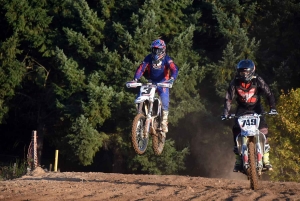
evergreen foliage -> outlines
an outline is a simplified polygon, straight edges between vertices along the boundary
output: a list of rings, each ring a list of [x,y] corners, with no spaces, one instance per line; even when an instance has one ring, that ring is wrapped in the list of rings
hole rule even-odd
[[[99,134],[97,130],[95,130],[91,124],[90,124],[88,119],[81,115],[74,123],[71,128],[71,133],[66,136],[68,138],[68,142],[71,146],[74,154],[83,165],[88,165],[92,164],[95,153],[100,150],[99,149],[102,145],[104,140],[107,139],[107,135],[103,133]]]
[[[174,147],[175,144],[173,140],[167,140],[164,150],[161,156],[155,156],[153,151],[150,148],[149,151],[142,156],[136,156],[131,160],[129,166],[133,169],[131,170],[138,172],[138,173],[142,173],[159,174],[157,175],[166,174],[178,174],[178,172],[184,170],[185,168],[184,162],[186,157],[189,153],[189,152],[188,148],[184,148],[184,149],[180,151],[176,151]],[[151,142],[149,145],[152,146]]]
[[[23,74],[25,70],[24,64],[15,58],[22,52],[18,49],[19,43],[18,37],[15,35],[8,38],[3,42],[0,43],[0,83],[1,87],[0,92],[0,122],[6,121],[3,119],[7,113],[9,109],[8,103],[11,98],[15,95],[15,88],[19,85],[22,80]]]
[[[300,7],[299,2],[295,0],[288,0],[286,1],[257,1],[257,15],[255,18],[256,24],[253,23],[253,27],[250,31],[251,34],[262,39],[261,42],[261,47],[257,58],[259,63],[259,70],[264,76],[268,80],[274,84],[274,88],[278,90],[278,96],[281,89],[288,90],[292,88],[292,87],[299,88],[300,84],[299,79],[299,61],[298,63],[299,54],[298,41],[300,29],[299,29]]]
[[[245,58],[251,58],[256,63],[257,71],[271,86],[278,99],[279,116],[269,120],[270,131],[275,135],[270,141],[275,170],[271,175],[273,180],[286,180],[299,181],[299,137],[297,131],[299,97],[299,20],[300,6],[296,0],[274,1],[207,0],[203,1],[179,0],[180,1],[138,0],[99,1],[87,0],[72,1],[50,0],[1,0],[0,5],[0,27],[2,31],[0,38],[0,118],[1,140],[0,145],[6,153],[16,152],[21,155],[28,143],[31,130],[37,130],[39,138],[40,158],[47,158],[52,149],[59,149],[63,160],[75,162],[79,166],[91,167],[109,153],[110,171],[132,173],[171,174],[191,174],[199,176],[210,170],[218,172],[216,165],[221,162],[205,158],[210,154],[214,155],[213,159],[232,146],[231,124],[219,122],[225,91],[235,74],[235,67],[238,61]],[[179,76],[170,92],[170,127],[165,148],[162,156],[154,156],[151,150],[142,156],[135,156],[129,140],[131,123],[136,111],[134,101],[138,91],[125,88],[126,81],[132,80],[135,70],[149,52],[151,42],[159,37],[167,42],[167,53],[179,67]],[[281,94],[280,90],[287,92]]]
[[[213,11],[213,15],[218,23],[219,30],[218,34],[223,37],[225,41],[224,45],[225,47],[222,53],[222,59],[215,63],[209,65],[209,67],[212,71],[213,76],[216,81],[215,84],[217,94],[222,97],[225,95],[225,91],[227,90],[228,84],[233,78],[235,74],[235,67],[238,62],[243,59],[247,58],[256,61],[255,57],[259,44],[255,39],[249,39],[248,32],[249,25],[250,21],[253,17],[254,8],[252,3],[242,5],[238,0],[233,1],[229,0],[230,1],[224,0],[226,1],[218,1],[214,3],[212,9]]]

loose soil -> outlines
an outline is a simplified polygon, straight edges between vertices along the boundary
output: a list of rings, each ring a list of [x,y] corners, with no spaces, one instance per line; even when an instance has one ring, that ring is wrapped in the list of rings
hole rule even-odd
[[[224,200],[228,201],[265,200],[290,200],[300,201],[300,183],[290,182],[280,182],[260,181],[260,189],[255,191],[251,190],[248,179],[213,178],[196,177],[169,175],[143,175],[87,172],[45,172],[42,168],[37,168],[32,173],[17,179],[6,181],[0,181],[0,200],[11,201],[52,201],[69,200],[92,201],[121,201],[125,200],[136,201],[148,201],[152,200],[163,201],[168,200],[172,201],[191,200]]]

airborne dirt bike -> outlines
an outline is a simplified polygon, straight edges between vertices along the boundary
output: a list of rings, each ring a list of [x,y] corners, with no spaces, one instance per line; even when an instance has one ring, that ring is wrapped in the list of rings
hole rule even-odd
[[[257,190],[259,186],[258,183],[262,176],[262,173],[266,170],[263,166],[263,154],[264,154],[266,138],[264,134],[259,131],[260,116],[267,114],[271,115],[275,115],[275,113],[265,113],[261,114],[253,113],[245,113],[236,117],[234,114],[229,115],[228,119],[237,118],[238,123],[241,129],[241,133],[236,137],[236,141],[240,155],[242,156],[243,169],[241,172],[245,174],[250,182],[250,188],[253,190]]]
[[[140,92],[138,97],[136,98],[135,103],[137,106],[137,110],[138,112],[133,121],[132,126],[131,138],[134,149],[136,153],[140,155],[146,152],[149,140],[149,134],[152,135],[152,146],[153,150],[156,155],[160,155],[162,153],[164,146],[166,137],[166,133],[163,132],[161,127],[162,117],[162,104],[160,98],[156,94],[156,90],[158,86],[168,88],[172,88],[172,84],[165,82],[155,84],[151,83],[147,83],[127,82],[126,85],[129,88],[133,88],[140,87]]]

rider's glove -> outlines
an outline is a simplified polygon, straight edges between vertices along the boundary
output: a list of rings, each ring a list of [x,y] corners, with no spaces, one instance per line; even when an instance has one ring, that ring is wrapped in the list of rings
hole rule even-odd
[[[173,84],[174,82],[174,78],[172,77],[168,80],[167,81],[168,83]]]
[[[271,109],[269,113],[271,115],[277,115],[278,113],[276,109]]]
[[[222,121],[227,119],[228,117],[228,115],[221,115],[221,119]]]
[[[129,88],[134,88],[129,84],[137,83],[137,79],[134,79],[134,80],[126,82],[126,87]]]

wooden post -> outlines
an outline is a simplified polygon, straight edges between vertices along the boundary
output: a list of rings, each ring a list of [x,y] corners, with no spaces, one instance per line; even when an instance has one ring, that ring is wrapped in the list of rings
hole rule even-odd
[[[56,150],[55,153],[55,159],[54,168],[54,172],[57,172],[58,158],[58,150]]]
[[[38,159],[37,152],[38,154],[37,147],[37,132],[35,131],[33,131],[34,141],[34,169],[38,167]]]
[[[13,168],[13,176],[17,175],[16,174],[16,165],[18,164],[14,163]]]

